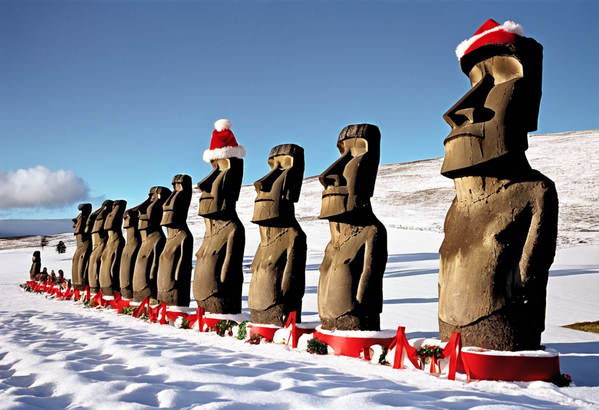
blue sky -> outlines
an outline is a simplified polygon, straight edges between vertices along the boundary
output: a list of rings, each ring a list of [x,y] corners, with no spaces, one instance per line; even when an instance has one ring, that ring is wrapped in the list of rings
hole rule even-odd
[[[244,184],[251,184],[268,172],[267,157],[272,146],[292,142],[305,147],[307,176],[319,174],[338,157],[336,138],[344,125],[367,122],[380,126],[382,137],[381,163],[396,163],[443,156],[443,140],[451,129],[441,117],[469,88],[469,80],[460,70],[454,49],[490,17],[501,23],[511,19],[544,46],[543,96],[537,134],[599,128],[599,60],[599,1],[104,1],[49,1],[0,1],[0,218],[70,218],[77,215],[77,203],[90,201],[97,207],[105,199],[126,199],[131,207],[143,201],[152,185],[168,186],[176,173],[189,173],[195,185],[212,169],[201,157],[209,145],[214,122],[220,118],[230,118],[237,141],[246,148]]]

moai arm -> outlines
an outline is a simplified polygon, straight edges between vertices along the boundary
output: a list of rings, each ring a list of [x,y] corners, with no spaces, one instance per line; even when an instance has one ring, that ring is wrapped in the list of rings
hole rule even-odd
[[[178,260],[175,272],[175,276],[174,280],[177,281],[179,280],[179,273],[181,269],[182,262],[186,260],[187,257],[185,252],[185,248],[183,242],[181,242],[179,246],[179,251]]]
[[[228,277],[228,273],[230,273],[231,266],[234,262],[233,261],[235,249],[234,250],[235,244],[235,231],[232,231],[229,235],[227,240],[227,244],[225,258],[222,265],[220,279],[220,283],[223,284],[227,283]]]
[[[557,195],[553,183],[546,181],[542,182],[538,182],[533,191],[542,190],[532,202],[532,220],[523,250],[522,257],[519,264],[520,274],[520,278],[524,287],[530,280],[537,281],[541,281],[540,285],[545,287],[548,275],[548,271],[553,261],[555,253],[557,233],[558,205]],[[538,277],[542,275],[545,277]]]
[[[364,245],[364,254],[363,269],[358,286],[356,297],[356,303],[378,312],[382,311],[382,279],[384,272],[388,255],[387,254],[387,245],[386,232],[383,226],[376,227],[374,232],[370,233]]]
[[[158,265],[160,257],[161,254],[164,247],[164,241],[160,240],[155,243],[153,252],[152,253],[152,262],[150,270],[149,277],[150,279],[154,279],[157,278],[159,266]]]
[[[287,258],[286,263],[281,282],[281,290],[284,299],[288,293],[292,294],[296,291],[299,295],[303,296],[305,289],[305,280],[292,280],[298,276],[304,276],[306,272],[300,272],[297,270],[301,268],[305,270],[306,258],[306,245],[305,240],[300,239],[300,235],[296,235],[292,244],[288,247],[286,256]],[[302,288],[298,290],[298,285],[302,286]]]

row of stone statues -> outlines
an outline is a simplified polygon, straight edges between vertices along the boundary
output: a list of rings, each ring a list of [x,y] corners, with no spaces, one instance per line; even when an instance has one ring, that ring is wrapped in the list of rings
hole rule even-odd
[[[457,52],[463,72],[470,78],[472,89],[443,116],[453,129],[445,140],[445,158],[441,173],[455,181],[456,196],[445,220],[445,238],[440,250],[439,296],[439,325],[441,337],[446,342],[453,331],[461,332],[464,344],[500,350],[538,349],[544,328],[545,294],[549,268],[555,255],[558,203],[554,183],[530,167],[523,152],[527,149],[527,132],[535,130],[541,94],[542,47],[534,40],[523,36],[521,27],[509,21],[501,25],[490,19],[469,39],[460,45]],[[80,289],[88,283],[93,293],[100,289],[109,296],[118,289],[124,297],[140,301],[147,297],[180,306],[189,306],[193,240],[185,221],[191,198],[191,177],[178,174],[173,180],[173,189],[153,187],[146,202],[125,211],[126,201],[107,201],[93,213],[89,204],[79,205],[80,215],[74,221],[78,246],[73,261],[73,283]],[[370,208],[380,156],[380,131],[375,125],[359,124],[343,128],[337,142],[341,157],[319,176],[323,189],[320,217],[329,220],[331,237],[319,270],[318,307],[323,329],[360,330],[379,330],[383,299],[382,281],[387,259],[387,237],[385,228]],[[275,146],[267,159],[272,171],[255,183],[256,197],[252,222],[259,225],[261,241],[250,268],[252,273],[248,299],[252,322],[282,325],[291,310],[300,313],[305,286],[306,236],[295,218],[294,204],[299,198],[304,170],[304,150],[293,143]],[[241,311],[245,233],[235,209],[241,186],[245,149],[236,143],[229,120],[218,120],[204,160],[211,163],[214,170],[197,185],[202,192],[198,212],[205,219],[206,233],[198,252],[193,282],[193,294],[198,305],[213,313],[237,313]],[[121,223],[124,218],[127,239],[122,238]]]

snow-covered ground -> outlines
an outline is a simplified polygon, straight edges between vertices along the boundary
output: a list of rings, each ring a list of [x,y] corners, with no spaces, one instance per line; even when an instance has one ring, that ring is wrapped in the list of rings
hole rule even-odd
[[[571,375],[576,386],[560,388],[545,382],[522,383],[450,381],[412,370],[398,370],[345,357],[318,356],[272,344],[251,345],[229,338],[151,324],[110,312],[86,309],[71,302],[57,301],[21,291],[17,285],[27,279],[33,251],[38,249],[39,237],[0,241],[0,408],[108,408],[113,409],[170,408],[242,409],[249,406],[267,409],[296,408],[384,408],[399,407],[432,409],[595,408],[599,407],[599,334],[585,333],[560,327],[573,322],[599,320],[599,220],[594,202],[599,195],[598,165],[599,131],[531,137],[528,154],[531,164],[556,182],[561,205],[559,249],[550,273],[544,345],[560,352],[561,371]],[[387,227],[389,236],[389,258],[384,281],[384,309],[380,320],[383,330],[405,326],[408,338],[437,337],[437,299],[438,249],[442,240],[442,221],[453,195],[451,181],[438,175],[441,159],[381,166],[372,207]],[[296,211],[309,240],[306,290],[303,321],[318,321],[316,298],[318,270],[329,235],[327,223],[316,219],[321,188],[315,178],[308,178]],[[249,222],[255,193],[250,186],[244,187],[237,207],[246,227],[244,309],[247,313],[247,296],[250,279],[249,265],[259,241],[258,229]],[[72,234],[53,236],[42,253],[43,267],[63,269],[69,278],[74,244]],[[188,219],[198,248],[203,234],[203,221],[197,215],[197,193]],[[67,243],[67,254],[57,255],[51,246],[60,239]]]

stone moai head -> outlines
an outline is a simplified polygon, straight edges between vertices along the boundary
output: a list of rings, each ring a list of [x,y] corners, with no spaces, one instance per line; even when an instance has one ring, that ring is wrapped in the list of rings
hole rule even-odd
[[[88,216],[86,223],[85,232],[87,234],[91,234],[95,225],[95,221],[100,212],[101,212],[102,208],[99,208]]]
[[[536,131],[541,95],[542,69],[542,46],[533,39],[524,37],[522,27],[512,22],[507,22],[501,25],[489,19],[475,34],[472,38],[461,43],[456,50],[462,70],[470,79],[472,89],[444,114],[444,119],[453,129],[444,141],[445,157],[441,172],[445,176],[453,178],[469,175],[478,175],[496,159],[511,153],[520,155],[528,148],[527,132]]]
[[[181,226],[186,224],[188,210],[190,205],[192,194],[192,180],[190,176],[185,174],[177,174],[172,181],[173,191],[166,200],[163,206],[163,214],[161,224],[163,226]]]
[[[202,192],[198,214],[204,217],[216,217],[220,214],[235,210],[235,206],[239,196],[243,174],[243,158],[246,152],[244,147],[238,144],[230,128],[232,123],[226,119],[216,121],[211,141],[210,149],[206,150],[203,155],[204,161],[212,165],[213,171],[197,185]]]
[[[124,223],[123,224],[124,229],[133,228],[137,229],[139,220],[139,206],[136,206],[125,211],[123,218]]]
[[[293,217],[294,208],[293,204],[299,200],[305,166],[304,161],[304,148],[294,144],[282,144],[274,147],[270,152],[268,161],[271,171],[265,176],[254,183],[257,194],[254,206],[254,213],[252,222],[260,224]]]
[[[79,204],[78,209],[80,213],[76,218],[72,219],[73,223],[74,223],[73,227],[75,230],[73,235],[79,235],[85,233],[86,226],[88,218],[91,213],[92,209],[92,205],[89,203]]]
[[[104,225],[104,229],[108,231],[115,231],[120,232],[122,228],[123,218],[127,203],[127,201],[123,200],[117,200],[112,203],[112,207],[106,218]]]
[[[159,227],[162,219],[163,209],[163,204],[171,193],[170,189],[160,186],[151,187],[147,200],[138,206],[139,210],[139,215],[138,230],[146,230],[151,227],[155,228]]]
[[[93,224],[92,233],[97,233],[102,232],[106,230],[105,226],[106,219],[108,215],[112,210],[113,200],[106,200],[99,209],[99,210],[93,213],[97,215],[96,216]]]
[[[377,126],[369,124],[358,124],[345,127],[340,134],[337,144],[341,157],[319,176],[319,180],[324,187],[321,211],[319,218],[334,220],[343,215],[370,204],[370,199],[373,194],[380,156],[380,132]]]
[[[40,251],[34,251],[32,258],[32,260],[34,263],[37,262],[41,262],[41,256]]]

